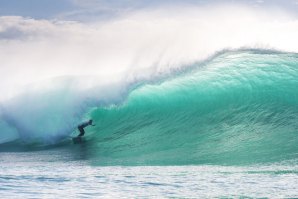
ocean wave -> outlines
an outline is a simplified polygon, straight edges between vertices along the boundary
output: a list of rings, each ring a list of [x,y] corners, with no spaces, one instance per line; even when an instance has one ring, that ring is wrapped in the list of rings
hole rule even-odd
[[[5,150],[3,143],[15,141],[11,145],[29,145],[35,147],[62,144],[68,147],[72,147],[72,141],[65,142],[70,134],[75,134],[76,125],[84,119],[93,118],[97,126],[93,128],[88,128],[85,136],[89,150],[96,164],[146,164],[161,165],[198,164],[203,163],[218,164],[255,163],[286,160],[297,158],[298,102],[297,88],[298,84],[298,54],[249,49],[251,50],[224,51],[205,61],[186,67],[187,69],[145,80],[116,84],[112,87],[91,86],[78,92],[75,88],[79,80],[74,78],[64,78],[54,81],[61,87],[38,92],[30,92],[12,101],[2,108],[1,133],[0,140],[2,144],[1,150]],[[35,146],[31,143],[40,143]],[[10,144],[9,149],[13,148]]]
[[[125,102],[119,106],[101,107],[94,110],[90,114],[99,126],[87,135],[92,144],[93,154],[101,164],[165,164],[169,165],[210,163],[215,164],[256,163],[278,161],[297,158],[298,108],[298,95],[297,91],[298,81],[298,60],[297,54],[277,53],[260,53],[256,51],[241,51],[237,52],[226,52],[204,64],[195,66],[189,71],[156,83],[144,84],[131,92]]]

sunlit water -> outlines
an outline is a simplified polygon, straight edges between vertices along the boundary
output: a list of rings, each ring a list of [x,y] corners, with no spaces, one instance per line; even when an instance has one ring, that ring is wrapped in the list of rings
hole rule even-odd
[[[223,166],[209,165],[187,166],[93,166],[91,162],[85,157],[80,156],[80,154],[70,154],[62,150],[57,149],[41,151],[16,153],[14,152],[4,152],[0,153],[0,192],[1,198],[116,198],[169,198],[173,197],[192,198],[249,197],[289,198],[298,197],[298,167],[296,162],[285,162],[277,164],[246,166]]]

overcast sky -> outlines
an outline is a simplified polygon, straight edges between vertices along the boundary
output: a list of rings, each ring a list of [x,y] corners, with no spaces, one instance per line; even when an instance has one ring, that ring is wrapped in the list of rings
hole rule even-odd
[[[179,6],[183,4],[198,6],[202,5],[218,3],[243,4],[258,8],[276,7],[298,15],[298,0],[0,0],[0,16],[20,16],[41,19],[76,20],[85,21],[83,20],[103,19],[121,15],[133,11],[143,9],[150,9],[158,7]]]

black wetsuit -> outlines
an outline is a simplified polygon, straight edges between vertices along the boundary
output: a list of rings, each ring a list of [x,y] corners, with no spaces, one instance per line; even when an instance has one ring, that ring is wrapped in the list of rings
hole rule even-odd
[[[80,132],[80,134],[78,136],[80,137],[84,135],[85,133],[84,128],[90,125],[89,121],[87,122],[85,122],[79,125],[78,128]]]

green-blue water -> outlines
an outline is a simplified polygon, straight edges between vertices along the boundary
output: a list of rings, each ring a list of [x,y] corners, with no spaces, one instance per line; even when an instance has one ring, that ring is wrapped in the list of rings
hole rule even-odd
[[[298,156],[298,54],[273,52],[256,50],[222,52],[206,62],[195,64],[188,68],[151,82],[144,82],[135,87],[128,92],[121,103],[106,103],[95,107],[89,105],[89,113],[85,116],[94,120],[96,127],[86,127],[85,143],[90,161],[95,165],[196,165],[205,164],[228,165],[248,165],[264,163],[271,163],[289,160],[296,160]],[[47,104],[45,110],[36,108],[41,114],[36,116],[26,117],[22,113],[22,104],[17,106],[17,114],[7,117],[8,124],[13,124],[26,148],[37,150],[34,146],[39,135],[44,140],[51,140],[50,144],[55,144],[49,148],[58,146],[73,147],[71,141],[65,141],[65,133],[69,135],[73,131],[61,126],[70,120],[63,121],[55,111],[60,108],[62,114],[66,113],[61,104],[57,107],[54,102],[52,107]],[[58,90],[57,94],[53,93],[34,96],[36,101],[42,101],[48,96],[55,96],[59,100],[62,92]],[[1,151],[6,151],[6,147],[14,149],[16,145],[22,145],[17,141],[12,143],[5,143],[1,145]],[[3,130],[2,139],[11,131]],[[74,127],[79,122],[74,120]],[[51,134],[47,134],[47,130],[51,130]]]
[[[156,82],[143,84],[132,90],[125,101],[119,105],[94,108],[90,114],[97,124],[96,128],[89,128],[86,137],[90,154],[94,164],[105,165],[187,165],[210,164],[237,165],[274,162],[298,158],[298,58],[297,54],[251,51],[225,52],[203,64],[194,65],[191,69]]]

